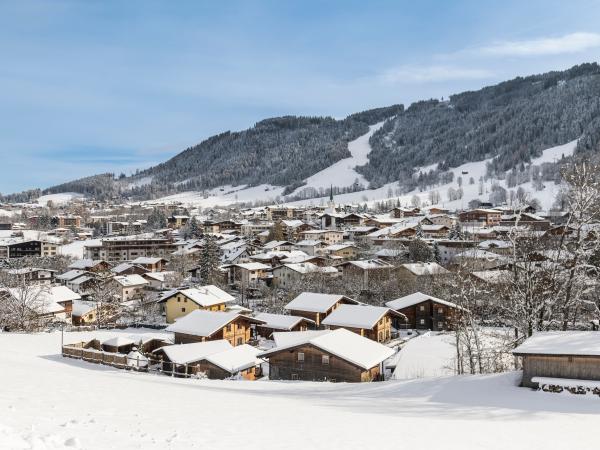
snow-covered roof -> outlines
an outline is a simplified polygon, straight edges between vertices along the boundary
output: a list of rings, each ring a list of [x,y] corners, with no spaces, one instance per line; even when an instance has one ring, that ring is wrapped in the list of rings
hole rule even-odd
[[[336,273],[339,271],[335,267],[329,266],[320,267],[313,263],[309,262],[304,262],[300,263],[294,263],[284,264],[283,267],[286,267],[294,271],[302,274],[311,273],[318,273],[316,272],[325,273]]]
[[[339,306],[322,321],[322,325],[370,329],[374,327],[384,315],[388,314],[399,315],[399,314],[387,307],[382,307],[367,305],[353,305],[343,304]]]
[[[79,317],[80,317],[86,314],[96,308],[96,304],[93,302],[74,301],[72,306],[72,310],[71,312],[72,316]]]
[[[262,357],[268,357],[273,354],[290,348],[305,345],[311,345],[333,355],[341,358],[364,369],[369,369],[379,364],[394,354],[394,350],[343,328],[341,328],[331,331],[325,331],[321,333],[307,332],[297,332],[293,339],[289,339],[284,346],[278,346],[259,355]]]
[[[549,332],[539,332],[535,334],[513,350],[513,354],[537,354],[562,355],[600,356],[600,332],[590,331],[553,331]]]
[[[101,263],[105,261],[102,260],[83,259],[75,261],[67,267],[70,269],[78,269],[82,270],[92,268]]]
[[[400,266],[405,268],[412,273],[417,276],[432,275],[440,275],[449,273],[449,271],[441,266],[435,262],[420,262],[416,263],[405,263]]]
[[[305,239],[305,240],[298,241],[295,245],[298,247],[304,247],[322,246],[326,245],[322,242],[324,241],[316,240]]]
[[[290,330],[303,320],[314,324],[314,321],[298,316],[286,315],[280,314],[264,313],[260,313],[255,316],[256,319],[261,320],[265,322],[265,324],[260,326],[280,330]]]
[[[456,253],[455,258],[462,259],[475,259],[493,261],[502,261],[508,259],[504,256],[478,248],[473,248],[457,254]]]
[[[366,270],[389,269],[393,269],[394,266],[386,262],[379,259],[367,259],[369,260],[364,260],[348,261],[342,265],[351,265],[359,268],[362,270]]]
[[[140,275],[136,274],[130,274],[132,275],[114,276],[114,280],[122,286],[125,287],[133,286],[144,285],[149,283],[145,278]]]
[[[325,312],[328,310],[340,300],[345,299],[349,302],[358,304],[358,302],[340,294],[328,294],[307,292],[303,292],[295,298],[284,307],[287,310],[294,310],[312,312]]]
[[[256,262],[251,262],[253,263],[242,263],[234,264],[233,266],[241,268],[247,270],[251,271],[262,270],[267,270],[271,268],[271,266]]]
[[[228,303],[234,301],[236,298],[216,286],[212,285],[201,286],[201,287],[185,289],[174,292],[169,296],[171,296],[179,292],[200,306],[205,307],[211,306],[223,303]]]
[[[130,262],[133,264],[148,265],[156,264],[164,260],[163,258],[155,257],[139,257]]]
[[[485,270],[483,271],[477,271],[471,272],[471,275],[483,281],[490,283],[497,283],[509,281],[513,275],[511,271],[507,270]]]
[[[342,250],[348,248],[356,248],[356,245],[352,242],[346,242],[348,243],[333,244],[328,246],[324,248],[324,251],[329,252],[337,251]]]
[[[56,278],[63,281],[71,281],[77,278],[87,274],[88,272],[84,270],[73,269],[66,272],[62,274],[57,276]]]
[[[386,306],[394,310],[398,310],[418,304],[428,300],[451,307],[456,308],[460,308],[459,306],[451,302],[428,295],[421,292],[415,292],[415,293],[387,302],[386,301]]]
[[[219,352],[208,355],[205,359],[210,362],[232,374],[255,366],[263,362],[257,355],[262,352],[259,349],[246,344],[236,346]]]
[[[172,363],[183,364],[199,361],[212,354],[225,351],[233,348],[229,341],[225,340],[215,340],[213,341],[209,341],[197,343],[184,344],[164,346],[154,351],[154,353],[159,352],[163,352]]]
[[[130,338],[121,336],[117,336],[106,340],[102,342],[102,345],[106,345],[110,346],[119,347],[128,345],[135,344],[134,340]]]
[[[176,320],[176,322],[167,327],[166,331],[204,337],[209,337],[222,328],[239,317],[243,317],[251,322],[262,324],[262,321],[234,312],[218,312],[203,310],[195,310],[190,313]]]

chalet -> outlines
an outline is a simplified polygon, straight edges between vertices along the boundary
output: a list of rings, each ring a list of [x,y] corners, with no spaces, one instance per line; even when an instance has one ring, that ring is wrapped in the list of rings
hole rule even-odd
[[[286,264],[273,268],[272,272],[273,276],[273,285],[282,288],[287,288],[296,285],[308,276],[322,275],[328,277],[336,277],[339,273],[335,267],[329,266],[319,266],[310,262],[304,262],[302,263],[292,263]]]
[[[377,230],[379,228],[372,226],[355,226],[345,230],[348,236],[349,240],[354,241],[362,241],[369,234]]]
[[[278,241],[274,240],[268,242],[263,245],[263,250],[268,251],[291,251],[294,245],[292,242],[288,241]]]
[[[477,248],[474,249],[470,249],[464,252],[459,253],[454,256],[453,263],[471,270],[479,270],[492,269],[504,265],[508,262],[508,257]]]
[[[172,282],[174,280],[175,272],[171,271],[164,271],[162,272],[149,272],[142,275],[149,283],[148,287],[155,290],[163,290],[170,287],[173,287]]]
[[[502,215],[499,225],[511,227],[517,226],[523,226],[535,231],[545,231],[551,228],[551,222],[548,220],[532,213],[521,212],[516,214]]]
[[[319,327],[323,319],[339,306],[343,304],[359,304],[359,302],[343,295],[303,292],[286,305],[284,309],[292,315],[304,317],[314,321],[316,326]]]
[[[476,246],[480,249],[495,253],[501,255],[510,255],[513,250],[513,244],[507,240],[492,239],[479,242],[480,243]]]
[[[413,329],[426,329],[435,331],[452,330],[454,318],[458,311],[464,309],[453,303],[419,292],[418,292],[387,302],[386,306],[402,314],[406,317],[408,326]]]
[[[264,322],[264,324],[256,325],[257,334],[265,338],[270,338],[274,332],[295,331],[306,331],[306,330],[315,328],[315,322],[304,317],[298,316],[277,314],[265,313],[260,313],[255,316],[255,318]]]
[[[397,270],[399,278],[408,282],[415,282],[433,277],[448,276],[450,272],[435,262],[419,262],[417,263],[406,263],[399,266]]]
[[[122,276],[116,276],[113,278],[115,286],[117,287],[118,292],[117,294],[121,301],[127,301],[141,296],[145,287],[150,283],[145,278],[139,275],[126,275]]]
[[[149,270],[141,266],[130,263],[121,263],[110,269],[110,271],[116,275],[132,275],[136,274],[139,275],[143,275],[149,272]]]
[[[413,217],[421,214],[421,212],[419,208],[408,208],[396,207],[390,212],[390,216],[394,218],[398,218]]]
[[[337,308],[322,321],[322,324],[330,329],[344,328],[372,340],[379,342],[386,342],[391,339],[392,323],[392,318],[396,321],[403,321],[407,318],[402,314],[388,308],[368,305],[356,305],[342,304]]]
[[[459,220],[462,225],[468,227],[492,227],[500,223],[502,214],[500,210],[479,208],[459,213]]]
[[[179,229],[186,225],[190,220],[190,217],[186,215],[171,215],[167,220],[168,225],[170,228]]]
[[[537,388],[541,385],[560,385],[568,384],[572,381],[585,380],[600,382],[600,333],[596,331],[555,331],[551,332],[538,332],[512,351],[514,355],[522,358],[523,374],[521,385],[527,387]]]
[[[356,258],[358,254],[359,248],[351,242],[346,242],[348,243],[333,244],[326,247],[321,251],[330,258],[343,259],[352,259]]]
[[[297,220],[281,220],[280,224],[281,223],[285,237],[289,239],[297,240],[301,233],[315,228],[301,220],[295,219]]]
[[[459,239],[455,240],[448,239],[436,240],[437,246],[441,264],[447,264],[452,261],[455,255],[463,252],[471,248],[475,247],[476,243],[475,241]]]
[[[357,277],[360,281],[363,288],[368,289],[371,284],[381,280],[388,279],[395,272],[396,268],[387,262],[379,259],[370,259],[368,260],[364,260],[348,261],[336,266],[342,273],[342,277]]]
[[[334,330],[274,333],[276,346],[258,356],[269,360],[269,379],[276,380],[292,380],[346,382],[363,382],[383,380],[383,362],[395,353],[392,349],[345,329],[341,328]]]
[[[167,327],[166,331],[174,332],[176,344],[199,342],[224,339],[229,341],[233,347],[234,346],[245,344],[252,339],[251,325],[257,325],[265,323],[255,318],[233,312],[217,312],[197,309],[183,317],[179,318],[176,322]]]
[[[234,297],[214,285],[207,285],[202,287],[177,290],[171,291],[160,299],[159,303],[164,304],[167,323],[173,323],[178,319],[196,310],[222,311],[226,309],[226,306],[234,301]]]
[[[314,256],[321,253],[321,250],[326,247],[325,243],[319,240],[301,240],[296,243],[295,246],[297,249],[305,253],[310,256]]]
[[[166,259],[157,257],[142,257],[135,258],[132,262],[131,260],[131,264],[143,267],[151,272],[160,272],[164,270],[165,265],[168,261]]]
[[[96,303],[90,302],[74,301],[72,306],[71,317],[71,321],[73,325],[81,326],[82,325],[88,325],[97,322],[98,317],[97,314],[98,312]]]
[[[329,245],[333,244],[342,243],[343,239],[344,232],[339,230],[308,230],[300,233],[300,239],[305,240],[319,240]]]
[[[54,280],[56,270],[40,268],[30,267],[23,267],[25,268],[11,269],[7,269],[5,272],[13,277],[26,282],[31,283],[51,284]]]
[[[248,286],[257,285],[262,280],[266,280],[269,276],[269,271],[271,270],[271,266],[258,262],[252,262],[248,263],[241,263],[222,266],[229,270],[228,281],[229,279],[229,284],[239,284],[243,286]]]
[[[75,261],[67,267],[70,269],[86,271],[93,272],[103,272],[109,270],[111,266],[109,263],[103,260],[81,259]]]
[[[224,379],[234,377],[253,381],[261,375],[261,365],[263,361],[257,357],[260,350],[245,344],[234,347],[226,340],[217,340],[204,342],[164,346],[154,351],[154,355],[162,359],[162,371],[187,376],[204,374],[208,379]]]

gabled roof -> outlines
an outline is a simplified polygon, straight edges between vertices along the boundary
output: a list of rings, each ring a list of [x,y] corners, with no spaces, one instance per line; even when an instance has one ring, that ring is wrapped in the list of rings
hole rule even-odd
[[[133,339],[121,336],[117,336],[106,340],[102,342],[102,345],[106,345],[110,346],[119,347],[128,345],[135,344],[135,341]]]
[[[136,274],[131,275],[114,276],[114,279],[117,283],[124,287],[144,285],[150,283],[144,278],[140,275]]]
[[[226,351],[234,347],[226,340],[216,340],[197,343],[184,344],[165,346],[155,350],[152,353],[163,352],[171,362],[178,364],[185,364],[202,360],[215,353]]]
[[[454,308],[463,309],[455,304],[451,302],[428,295],[421,292],[415,292],[415,293],[387,302],[386,301],[386,306],[394,310],[398,310],[418,304],[428,300]]]
[[[305,321],[314,324],[315,322],[309,319],[303,317],[297,316],[278,314],[264,313],[260,313],[254,317],[265,322],[262,327],[274,329],[279,330],[283,330],[288,331],[295,327],[299,322]]]
[[[344,300],[350,303],[359,304],[357,301],[343,295],[337,294],[328,294],[307,292],[303,292],[286,305],[285,305],[284,309],[288,310],[292,310],[312,312],[325,312],[328,310],[340,300]]]
[[[167,327],[166,331],[204,337],[209,337],[233,321],[241,317],[253,323],[262,324],[263,321],[234,312],[217,312],[202,310],[194,310],[189,314],[180,318],[173,324]]]
[[[55,277],[59,280],[66,281],[72,281],[89,273],[85,270],[81,270],[73,269]]]
[[[178,290],[171,291],[168,296],[163,296],[160,302],[166,301],[170,298],[179,293],[180,293],[197,304],[202,307],[206,307],[224,303],[233,302],[236,298],[214,285],[207,285],[201,287]]]
[[[349,265],[354,266],[363,270],[392,269],[394,268],[394,266],[386,262],[379,259],[370,259],[368,260],[362,260],[348,261],[344,263],[340,264],[340,266],[347,266]]]
[[[269,356],[288,349],[305,345],[311,345],[324,351],[347,361],[357,366],[367,370],[379,364],[394,354],[394,350],[343,328],[340,328],[332,331],[316,332],[297,332],[293,339],[289,339],[284,346],[278,346],[259,355],[259,356],[268,358]]]
[[[591,356],[600,356],[600,332],[592,331],[554,331],[550,332],[537,332],[512,351],[513,354],[521,355],[526,354],[568,355]]]
[[[14,298],[24,302],[33,310],[40,314],[52,314],[64,312],[64,306],[60,304],[81,299],[80,295],[74,292],[66,286],[54,286],[50,287],[38,285],[33,285],[25,290],[18,288],[10,288],[5,290]]]
[[[156,264],[162,261],[167,261],[163,258],[157,257],[139,257],[130,262],[133,264],[138,264],[142,265],[149,264]]]
[[[389,314],[400,317],[406,317],[387,307],[382,307],[367,305],[353,305],[343,304],[339,306],[322,321],[323,325],[355,328],[372,329],[384,315]]]
[[[403,267],[413,274],[417,276],[432,275],[440,275],[447,274],[450,272],[435,262],[420,262],[418,263],[406,263],[401,265],[400,267]]]
[[[233,347],[226,350],[208,355],[205,359],[215,365],[232,374],[255,366],[263,362],[258,356],[261,352],[259,349],[246,344]]]

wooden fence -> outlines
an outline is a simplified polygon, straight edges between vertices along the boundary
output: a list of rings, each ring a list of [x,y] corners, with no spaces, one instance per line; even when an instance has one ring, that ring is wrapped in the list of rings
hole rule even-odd
[[[84,347],[86,343],[81,343],[66,345],[62,346],[62,353],[63,357],[66,357],[78,359],[97,364],[109,365],[115,368],[142,371],[147,371],[147,365],[145,361],[141,361],[139,359],[128,358],[126,354],[111,353],[93,348],[86,348]]]

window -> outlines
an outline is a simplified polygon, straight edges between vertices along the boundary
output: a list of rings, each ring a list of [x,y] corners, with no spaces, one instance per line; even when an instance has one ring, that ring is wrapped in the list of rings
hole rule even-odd
[[[439,309],[438,307],[438,314],[442,314],[444,313],[444,309],[440,307]]]
[[[304,352],[298,352],[297,358],[299,362],[304,362],[305,357]]]
[[[291,379],[294,380],[298,380],[298,375],[294,373],[291,374]]]
[[[328,365],[329,363],[329,355],[322,355],[322,364],[324,365]]]
[[[186,309],[184,306],[182,309],[181,307],[181,312],[185,312],[186,310]]]
[[[438,322],[438,328],[441,329],[445,326],[444,325],[443,322]]]
[[[419,308],[420,311],[425,311],[425,306],[423,305],[422,304]]]
[[[180,302],[182,300],[179,298],[177,298],[177,302]]]
[[[238,337],[237,340],[237,345],[241,345],[243,344],[243,340],[242,337]]]
[[[422,325],[426,324],[425,323],[425,319],[420,319],[419,323]]]
[[[227,332],[231,332],[232,330],[232,324],[228,324],[227,327]]]

